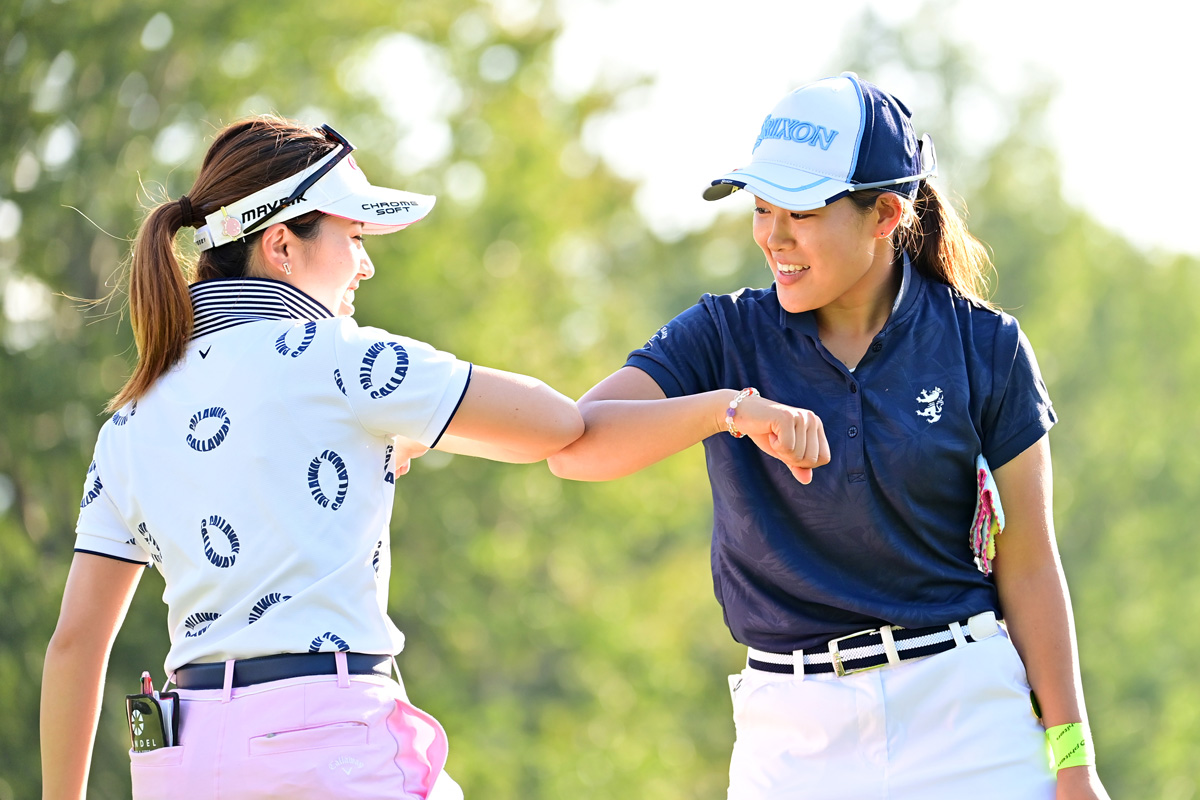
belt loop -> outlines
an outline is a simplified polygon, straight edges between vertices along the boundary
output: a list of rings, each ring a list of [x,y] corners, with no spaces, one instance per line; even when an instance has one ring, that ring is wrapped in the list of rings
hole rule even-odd
[[[805,675],[803,656],[803,650],[793,650],[793,674],[797,677],[803,678]]]
[[[338,680],[337,684],[339,688],[349,688],[349,682],[346,652],[338,651],[334,653]]]
[[[889,665],[895,666],[900,663],[900,658],[895,643],[891,625],[885,625],[878,630],[880,634],[885,653],[887,657]]]
[[[949,627],[957,647],[961,647],[967,644],[965,637],[961,629],[961,624],[957,621],[949,623]]]
[[[972,616],[968,620],[968,628],[974,641],[981,641],[990,637],[998,633],[1000,629],[999,624],[993,611],[989,610]]]
[[[222,702],[226,703],[230,702],[232,698],[232,694],[235,659],[230,659],[225,661],[225,667],[223,689],[223,695]]]

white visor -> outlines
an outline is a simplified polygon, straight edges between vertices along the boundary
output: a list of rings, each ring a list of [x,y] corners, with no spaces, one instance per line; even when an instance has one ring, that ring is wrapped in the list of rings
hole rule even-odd
[[[424,218],[434,206],[436,197],[371,185],[351,155],[347,155],[307,190],[301,198],[272,216],[269,223],[284,222],[315,210],[363,223],[365,234],[384,234],[396,232]],[[341,152],[341,148],[337,148],[306,169],[206,216],[204,225],[196,230],[194,242],[203,251],[243,238],[245,229],[256,220],[274,211],[304,180]]]

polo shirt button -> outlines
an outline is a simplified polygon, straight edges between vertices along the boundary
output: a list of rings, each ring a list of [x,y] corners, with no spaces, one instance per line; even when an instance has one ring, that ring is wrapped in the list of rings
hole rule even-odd
[[[849,389],[851,393],[857,393],[857,385],[853,382],[849,384]]]
[[[883,346],[882,342],[877,341],[872,344],[871,350],[877,353],[881,351]]]
[[[848,430],[848,434],[851,439],[857,436],[859,432],[857,426],[851,426]]]

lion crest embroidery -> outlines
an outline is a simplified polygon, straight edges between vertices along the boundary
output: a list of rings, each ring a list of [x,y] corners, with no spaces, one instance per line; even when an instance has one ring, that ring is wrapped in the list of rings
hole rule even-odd
[[[941,419],[944,402],[943,390],[939,387],[935,387],[931,390],[924,390],[917,396],[916,401],[924,406],[916,412],[918,416],[926,418],[927,422],[933,424]]]

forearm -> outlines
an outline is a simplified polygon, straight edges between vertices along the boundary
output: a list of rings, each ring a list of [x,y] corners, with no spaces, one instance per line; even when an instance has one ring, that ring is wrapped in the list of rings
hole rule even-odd
[[[585,426],[584,434],[560,452],[548,459],[551,471],[560,477],[588,481],[608,480],[625,476],[683,450],[724,429],[724,412],[736,392],[726,389],[681,397],[646,400],[581,400],[580,406]]]
[[[1055,560],[1042,568],[1002,578],[1001,564],[997,560],[996,571],[1002,609],[1011,638],[1025,665],[1030,685],[1037,699],[1044,725],[1049,728],[1073,722],[1088,722],[1079,670],[1069,594],[1059,563]],[[1077,766],[1058,770],[1058,798],[1108,798],[1093,766]]]
[[[531,463],[542,460],[545,456],[535,452],[530,453],[498,446],[490,442],[468,439],[447,434],[439,440],[435,449],[443,452],[480,458],[509,463]]]
[[[438,445],[438,449],[513,462],[535,462],[561,450],[583,432],[583,423],[575,402],[536,378],[476,366],[463,401]]]
[[[1029,682],[1037,698],[1043,722],[1048,728],[1087,720],[1081,682],[1069,594],[1058,554],[1052,523],[1052,477],[1048,439],[1044,437],[994,473],[1007,518],[1005,529],[997,538],[994,574],[1001,607],[1012,641],[1024,663]],[[1093,766],[1074,766],[1057,771],[1057,797],[1098,799],[1108,798]]]
[[[1017,571],[1004,569],[1005,565],[998,557],[996,565],[996,579],[1002,610],[1011,638],[1025,665],[1030,684],[1037,698],[1046,727],[1086,720],[1069,595],[1064,576],[1056,559],[1035,568]]]
[[[507,414],[503,424],[493,426],[476,437],[462,436],[456,431],[450,433],[452,443],[457,440],[461,447],[460,452],[512,463],[530,463],[543,460],[572,442],[583,432],[584,428],[580,413],[574,401],[541,381],[531,379],[519,396],[511,398],[505,410]]]
[[[43,787],[45,800],[75,799],[84,797],[93,744],[100,710],[104,677],[111,648],[144,568],[140,565],[86,553],[76,553],[69,571],[58,623],[47,650],[43,670],[40,723]]]
[[[89,642],[62,643],[52,640],[47,650],[43,672],[40,717],[40,741],[44,800],[72,800],[85,797],[93,745],[100,711],[104,678],[109,650],[105,643]]]

